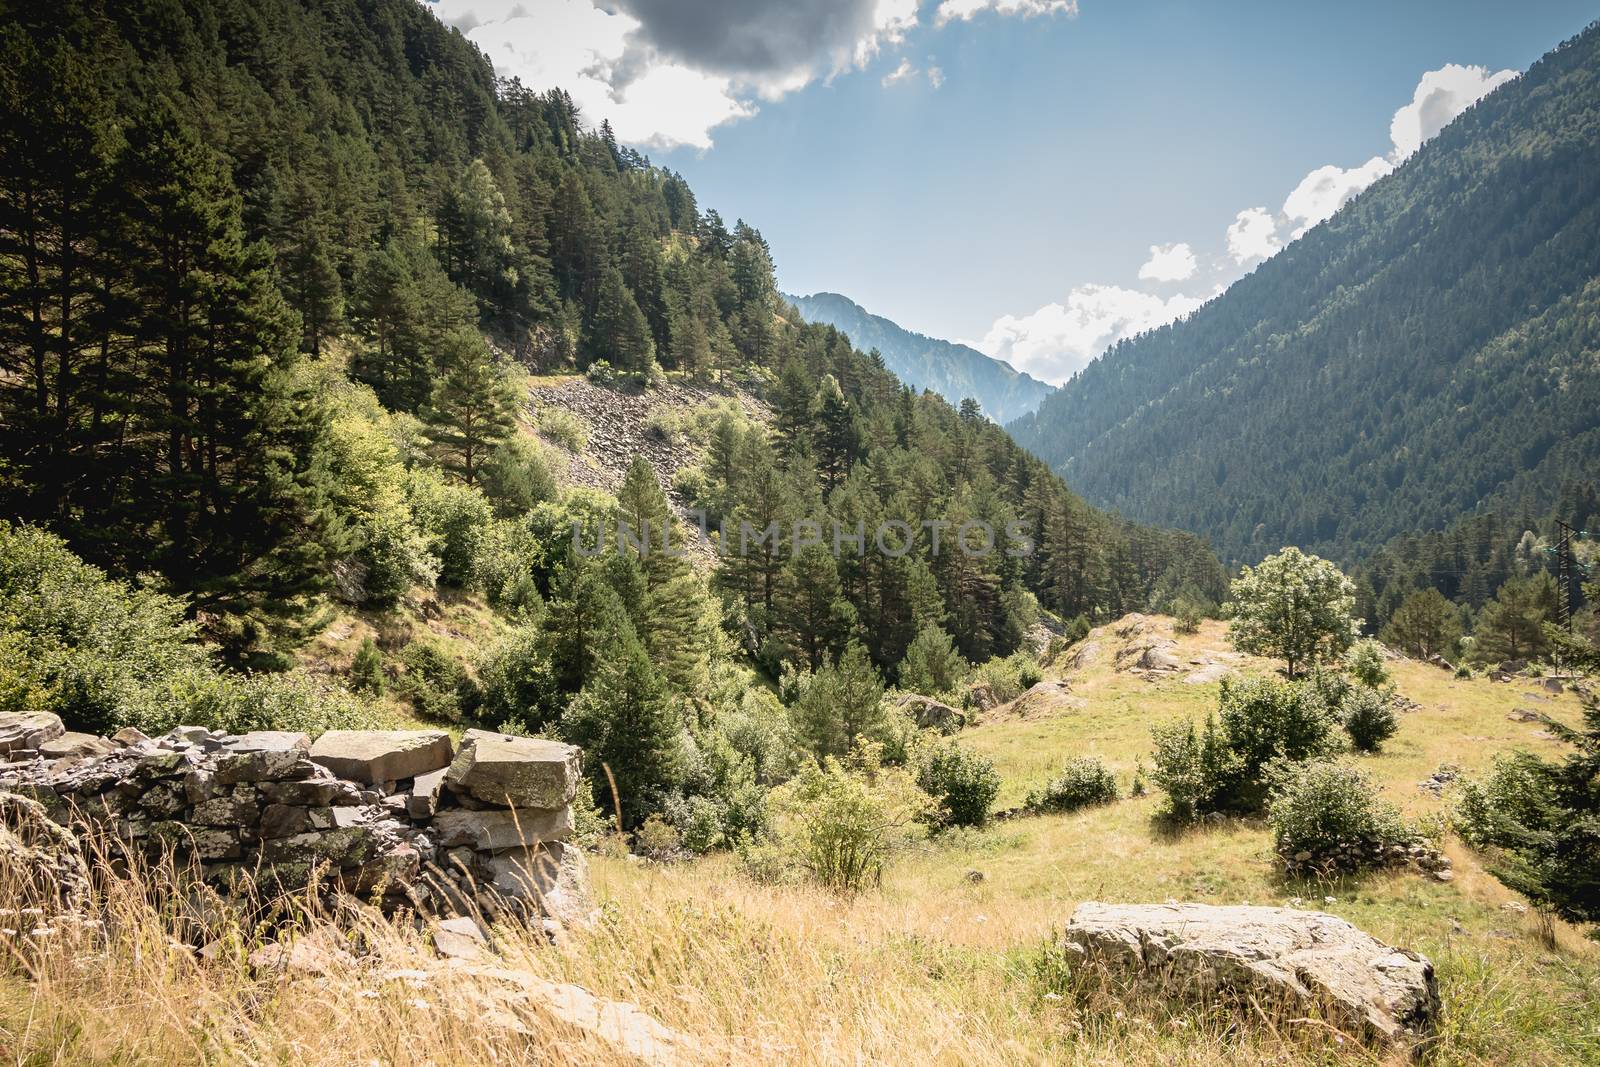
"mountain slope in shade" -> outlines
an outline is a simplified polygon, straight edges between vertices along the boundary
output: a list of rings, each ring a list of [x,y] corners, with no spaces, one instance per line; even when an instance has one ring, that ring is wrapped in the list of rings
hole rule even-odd
[[[1115,346],[1012,428],[1019,442],[1050,462],[1089,500],[1141,521],[1184,527],[1209,537],[1225,559],[1251,562],[1289,542],[1347,561],[1365,554],[1399,534],[1437,528],[1484,508],[1551,507],[1566,484],[1600,475],[1600,27],[1597,23],[1470,109],[1399,168],[1190,317]]]
[[[808,321],[831,325],[848,335],[860,350],[878,349],[888,369],[915,389],[930,389],[955,405],[968,396],[977,399],[988,416],[1001,424],[1032,412],[1054,388],[970,347],[914,333],[885,318],[874,315],[842,295],[824,292],[804,297],[785,296]]]

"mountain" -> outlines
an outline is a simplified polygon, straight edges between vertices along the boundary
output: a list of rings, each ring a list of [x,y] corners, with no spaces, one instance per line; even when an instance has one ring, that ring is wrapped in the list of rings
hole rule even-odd
[[[1113,347],[1012,428],[1019,441],[1064,474],[1087,499],[1141,521],[1181,526],[1207,536],[1226,559],[1251,562],[1290,542],[1341,559],[1357,558],[1403,533],[1442,528],[1459,518],[1488,508],[1549,510],[1572,483],[1600,475],[1600,28],[1592,26],[1466,112],[1395,171],[1188,318]]]
[[[910,331],[883,317],[874,315],[844,296],[835,293],[823,292],[803,297],[785,296],[808,321],[831,325],[848,335],[856,346],[864,350],[878,349],[888,369],[913,388],[934,390],[954,405],[969,397],[977,399],[988,416],[1003,424],[1034,411],[1053,387],[965,345],[929,337]]]

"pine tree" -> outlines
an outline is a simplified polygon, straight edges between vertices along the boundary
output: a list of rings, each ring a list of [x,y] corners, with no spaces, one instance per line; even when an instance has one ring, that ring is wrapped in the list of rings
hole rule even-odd
[[[966,678],[970,666],[956,649],[950,635],[937,626],[929,625],[922,628],[911,643],[899,665],[898,674],[901,687],[921,694],[944,696],[952,695]]]
[[[855,609],[842,595],[835,560],[828,546],[812,544],[800,548],[785,566],[780,587],[780,597],[774,623],[790,654],[816,670],[827,656],[837,653],[855,628]]]
[[[469,485],[475,484],[481,466],[513,430],[516,393],[494,365],[493,358],[480,336],[471,330],[462,330],[449,337],[437,360],[444,375],[438,380],[424,414],[428,437],[443,466]]]
[[[1435,655],[1455,656],[1461,635],[1456,608],[1436,589],[1429,588],[1412,592],[1394,612],[1382,635],[1384,641],[1412,656],[1426,660]]]
[[[645,582],[637,628],[657,668],[676,693],[694,693],[703,689],[707,662],[704,620],[707,607],[701,581],[693,574],[684,555],[683,535],[676,530],[668,502],[647,459],[635,457],[618,492],[618,529],[631,531],[623,547],[637,558]]]
[[[830,756],[838,758],[847,755],[859,739],[873,737],[883,725],[883,684],[865,648],[853,642],[836,663],[824,663],[803,681],[803,688],[791,709],[791,721],[799,742],[819,760]]]
[[[1543,627],[1554,617],[1557,593],[1554,581],[1548,573],[1541,572],[1532,578],[1510,580],[1501,585],[1494,600],[1484,607],[1474,631],[1472,655],[1477,662],[1488,663],[1538,658],[1549,646]]]
[[[616,267],[609,267],[602,274],[594,310],[589,322],[586,348],[592,360],[607,360],[621,370],[638,373],[648,369],[655,356],[655,348],[647,320],[624,283],[621,272]]]
[[[614,812],[625,825],[634,825],[654,809],[679,781],[683,768],[682,724],[645,649],[624,614],[613,617],[594,674],[561,718],[562,735],[583,749],[603,807],[613,808],[610,781],[614,781],[622,812]]]

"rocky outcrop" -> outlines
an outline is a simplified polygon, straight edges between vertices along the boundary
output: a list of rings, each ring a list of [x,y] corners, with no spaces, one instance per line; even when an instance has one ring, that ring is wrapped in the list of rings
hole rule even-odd
[[[908,714],[918,728],[936,730],[945,735],[957,733],[966,723],[966,718],[961,710],[929,697],[917,694],[908,693],[900,696],[895,702],[896,708]]]
[[[1050,717],[1082,710],[1087,707],[1087,701],[1071,694],[1069,683],[1062,681],[1049,680],[1039,682],[1013,700],[994,709],[988,717],[992,719],[1010,718],[1033,719]]]
[[[197,864],[205,881],[225,887],[249,880],[268,890],[299,891],[312,884],[342,888],[383,903],[443,914],[480,912],[543,915],[564,924],[585,918],[589,910],[586,867],[582,853],[571,842],[574,797],[582,762],[576,747],[470,730],[459,754],[444,731],[332,731],[313,742],[303,733],[263,732],[229,735],[183,726],[156,740],[135,732],[51,751],[66,732],[36,716],[0,716],[0,734],[16,741],[0,769],[0,789],[15,793],[0,805],[0,813],[29,812],[35,808],[65,835],[78,830],[101,835],[110,849],[154,859],[169,853]],[[30,844],[13,829],[0,849],[19,856]]]
[[[1089,902],[1078,906],[1064,934],[1065,945],[1086,966],[1100,969],[1110,980],[1164,996],[1179,996],[1207,1002],[1222,1000],[1299,1017],[1319,1015],[1346,1032],[1380,1042],[1409,1042],[1432,1032],[1441,1006],[1431,962],[1416,953],[1383,944],[1342,919],[1324,913],[1283,908],[1191,904],[1129,905]]]

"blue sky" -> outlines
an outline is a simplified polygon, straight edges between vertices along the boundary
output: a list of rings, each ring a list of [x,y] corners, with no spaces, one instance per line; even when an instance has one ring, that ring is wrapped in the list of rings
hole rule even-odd
[[[1053,381],[1061,379],[1113,340],[1195,307],[1394,164],[1453,114],[1600,15],[1596,2],[1323,4],[1078,0],[607,0],[438,0],[433,8],[482,46],[502,72],[569,88],[594,122],[609,116],[620,135],[686,176],[703,204],[760,227],[774,249],[781,284],[790,292],[837,291],[913,330],[972,343]],[[1407,129],[1390,136],[1398,111]]]

